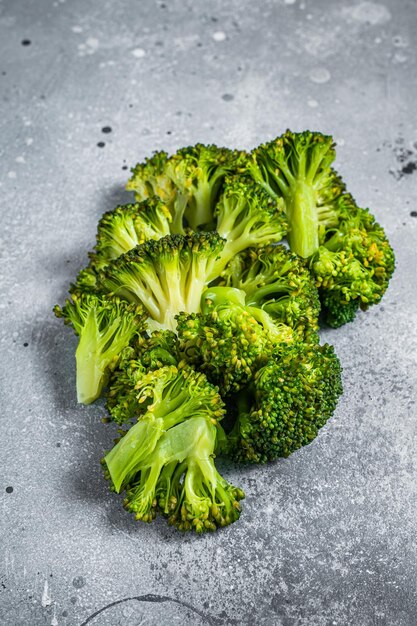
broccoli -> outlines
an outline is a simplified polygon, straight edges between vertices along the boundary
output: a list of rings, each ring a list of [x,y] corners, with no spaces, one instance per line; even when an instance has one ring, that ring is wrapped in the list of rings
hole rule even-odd
[[[367,209],[358,208],[349,194],[342,194],[333,205],[333,212],[328,211],[328,230],[320,235],[320,246],[309,262],[319,290],[326,321],[331,326],[336,327],[353,320],[358,309],[365,310],[380,301],[387,288],[395,267],[394,253],[387,239],[384,231]],[[338,219],[337,227],[329,226]]]
[[[342,390],[340,364],[332,346],[327,345],[307,344],[298,343],[287,346],[279,346],[266,365],[259,369],[250,385],[241,392],[237,400],[238,416],[235,424],[229,435],[229,453],[236,461],[263,463],[281,456],[285,457],[304,445],[309,444],[316,436],[319,430],[333,413]]]
[[[150,239],[158,239],[167,235],[171,234],[171,215],[168,209],[156,195],[139,203],[119,206],[103,215],[98,225],[97,240],[94,253],[90,253],[91,265],[97,270],[106,266],[108,262]]]
[[[62,317],[65,323],[72,325],[75,332],[80,338],[76,352],[76,378],[78,403],[90,404],[100,396],[103,388],[108,379],[109,373],[117,364],[120,353],[138,334],[144,331],[146,317],[142,307],[137,304],[130,304],[117,298],[109,298],[92,294],[79,294],[73,293],[72,300],[66,300],[65,304],[61,309],[58,305],[53,309],[57,317]]]
[[[331,137],[309,131],[298,133],[287,131],[283,136],[254,150],[248,162],[248,170],[257,182],[274,198],[283,198],[289,226],[288,239],[291,250],[309,261],[309,266],[315,278],[323,304],[328,308],[327,323],[337,326],[353,318],[358,307],[365,309],[380,300],[386,289],[394,269],[394,256],[384,231],[366,209],[359,208],[351,196],[346,192],[344,183],[331,166],[335,156],[334,144]]]
[[[320,306],[318,294],[314,281],[303,260],[289,251],[283,245],[275,246],[271,245],[257,248],[249,248],[232,259],[222,274],[222,281],[227,284],[245,292],[247,305],[261,308],[277,322],[287,325],[294,329],[295,334],[298,339],[306,342],[319,340],[317,335]]]
[[[122,351],[117,367],[112,373],[109,384],[106,407],[112,419],[120,424],[135,418],[144,408],[137,398],[136,387],[147,373],[166,366],[178,366],[182,359],[179,348],[177,337],[171,330],[153,332],[151,336],[139,335],[133,344]]]
[[[158,511],[168,517],[168,522],[183,530],[207,531],[232,523],[239,517],[240,509],[238,501],[244,497],[243,492],[229,484],[217,472],[213,461],[217,438],[225,438],[218,421],[224,416],[224,406],[216,388],[209,383],[203,374],[183,365],[180,369],[175,366],[165,366],[147,373],[135,385],[138,406],[143,407],[136,424],[131,427],[104,459],[108,477],[116,491],[126,490],[125,507],[135,513],[136,519],[149,522],[154,519]]]
[[[294,335],[291,328],[283,324],[275,324],[268,314],[260,308],[245,305],[245,295],[243,291],[229,287],[212,287],[203,293],[202,298],[201,313],[187,314],[183,313],[177,316],[177,329],[180,351],[184,354],[184,358],[206,374],[210,381],[219,386],[222,395],[238,390],[248,382],[259,367],[265,363],[277,344],[294,342]]]
[[[132,171],[132,176],[127,185],[127,189],[135,192],[136,199],[140,201],[153,193],[159,195],[169,208],[173,218],[173,228],[171,232],[181,234],[185,219],[188,225],[195,231],[201,228],[208,230],[213,229],[213,213],[226,175],[236,172],[242,167],[246,157],[243,152],[235,151],[211,145],[196,144],[179,150],[169,159],[165,152],[156,153],[151,159],[147,159],[144,164],[137,164]]]
[[[225,242],[215,233],[195,233],[191,235],[170,235],[155,241],[151,240],[135,248],[109,263],[99,274],[98,288],[104,292],[111,293],[132,302],[141,302],[148,312],[150,318],[162,327],[168,329],[175,329],[175,315],[182,311],[195,313],[199,310],[201,296],[213,273],[213,268]]]
[[[278,242],[284,237],[288,229],[282,201],[273,199],[265,192],[263,188],[248,177],[233,176],[226,179],[224,190],[218,202],[214,213],[215,217],[216,231],[227,241],[217,264],[219,273],[228,262],[244,249],[263,245]]]

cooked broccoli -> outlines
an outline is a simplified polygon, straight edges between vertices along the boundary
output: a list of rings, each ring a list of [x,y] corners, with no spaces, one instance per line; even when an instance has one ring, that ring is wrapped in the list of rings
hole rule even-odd
[[[108,262],[150,239],[159,239],[171,233],[171,215],[168,209],[156,195],[139,203],[119,206],[103,215],[98,225],[97,240],[94,253],[90,253],[91,263],[94,268],[98,270],[106,266]]]
[[[175,329],[175,315],[182,311],[189,312],[199,311],[201,295],[212,276],[215,263],[225,243],[217,233],[195,233],[191,235],[171,235],[156,241],[151,240],[126,253],[110,263],[100,272],[99,289],[108,293],[112,293],[131,302],[141,302],[153,321],[168,329]]]
[[[62,317],[65,323],[72,325],[75,332],[80,338],[76,352],[76,370],[77,396],[80,403],[89,404],[100,396],[103,388],[107,381],[109,373],[116,365],[121,352],[145,327],[145,315],[142,307],[137,304],[130,304],[117,298],[108,298],[91,294],[79,294],[73,293],[72,300],[66,300],[65,304],[61,309],[58,305],[53,309],[57,317]]]
[[[322,232],[320,239],[321,245],[309,261],[318,286],[327,323],[331,326],[336,327],[353,320],[359,307],[363,310],[380,301],[387,288],[395,266],[394,254],[383,229],[375,220],[368,210],[357,207],[350,195],[344,194],[333,203],[333,213],[329,209],[327,218],[328,230]],[[337,220],[337,227],[330,225]]]
[[[254,150],[247,168],[256,181],[264,187],[273,198],[283,198],[289,226],[288,239],[291,250],[302,257],[308,259],[324,304],[329,308],[328,323],[337,326],[352,319],[358,306],[364,309],[380,300],[386,289],[394,268],[394,255],[383,230],[367,210],[358,207],[351,196],[345,190],[345,185],[331,166],[335,156],[334,144],[331,137],[309,131],[298,133],[287,131],[283,136]],[[356,305],[351,304],[356,299]]]
[[[139,401],[135,386],[141,383],[144,376],[150,371],[156,370],[164,366],[178,365],[182,360],[176,335],[170,330],[152,332],[152,336],[139,335],[132,346],[127,347],[122,351],[117,368],[113,371],[110,379],[106,406],[112,419],[119,423],[126,422],[137,416],[143,411],[144,407]]]
[[[193,230],[197,230],[202,226],[206,231],[213,228],[213,213],[226,175],[238,171],[243,164],[245,157],[243,153],[211,145],[196,144],[179,150],[169,159],[165,152],[156,153],[151,159],[147,159],[144,164],[137,164],[132,171],[132,176],[127,185],[127,189],[135,192],[136,197],[139,201],[147,197],[152,193],[159,195],[169,208],[173,218],[173,227],[170,232],[181,234],[184,226],[184,219]]]
[[[229,437],[230,454],[235,460],[264,463],[281,456],[287,456],[302,446],[310,443],[316,436],[319,430],[333,413],[342,390],[340,363],[332,347],[326,344],[322,346],[315,344],[293,344],[289,346],[280,346],[270,358],[269,362],[256,373],[252,384],[240,394],[237,400],[238,410],[238,417]]]
[[[251,246],[255,247],[281,241],[288,229],[282,201],[271,198],[263,188],[248,177],[233,176],[226,179],[224,190],[215,209],[215,222],[216,230],[226,241],[225,245],[217,265],[220,270],[237,254]]]
[[[310,273],[301,259],[281,245],[277,246],[271,246],[255,248],[250,248],[233,258],[222,274],[222,280],[228,284],[245,292],[247,305],[261,308],[271,316],[275,321],[289,326],[294,329],[297,338],[303,341],[317,341],[318,322],[320,307],[317,289]]]
[[[166,152],[155,152],[153,156],[145,159],[145,162],[137,164],[132,170],[132,176],[126,185],[126,189],[135,193],[136,200],[140,202],[153,196],[158,196],[165,205],[169,207],[171,214],[178,194],[178,191],[167,174],[166,169],[169,158]]]
[[[218,422],[224,415],[224,407],[216,388],[211,385],[202,373],[198,373],[188,367],[165,366],[143,376],[135,386],[138,402],[144,408],[136,424],[131,427],[104,459],[108,474],[116,491],[126,490],[125,507],[136,515],[136,519],[149,522],[154,519],[158,510],[169,518],[169,523],[174,524],[181,530],[194,530],[201,532],[229,524],[238,519],[240,512],[238,501],[244,497],[243,492],[227,483],[216,470],[213,459],[216,448],[216,439],[225,437]]]
[[[294,342],[294,335],[291,328],[283,324],[276,324],[265,311],[256,307],[245,305],[245,295],[243,291],[229,287],[213,287],[204,292],[202,298],[201,313],[187,314],[183,313],[177,316],[177,330],[180,349],[187,361],[193,364],[206,374],[209,380],[219,386],[223,395],[238,390],[251,379],[255,371],[265,363],[277,344]]]

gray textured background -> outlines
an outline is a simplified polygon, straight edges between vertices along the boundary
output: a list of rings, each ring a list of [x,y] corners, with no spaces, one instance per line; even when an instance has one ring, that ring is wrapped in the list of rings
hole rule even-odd
[[[158,624],[273,625],[417,625],[416,337],[417,197],[417,16],[415,0],[373,2],[325,0],[141,1],[0,0],[1,281],[0,322],[1,351],[0,624],[18,626],[133,626]],[[96,223],[102,212],[131,197],[122,190],[129,172],[122,170],[160,148],[169,150],[198,141],[248,148],[286,129],[312,128],[333,134],[338,143],[337,165],[361,205],[370,207],[385,227],[397,254],[397,271],[382,305],[343,329],[322,334],[335,345],[343,363],[345,392],[336,414],[312,445],[275,464],[247,469],[224,466],[227,477],[247,490],[241,521],[219,533],[202,537],[178,534],[161,521],[149,526],[138,524],[121,507],[121,498],[108,492],[98,461],[114,436],[114,429],[100,423],[102,407],[76,405],[74,378],[75,337],[50,313],[54,303],[63,301],[67,285],[86,260],[86,252],[94,243]]]

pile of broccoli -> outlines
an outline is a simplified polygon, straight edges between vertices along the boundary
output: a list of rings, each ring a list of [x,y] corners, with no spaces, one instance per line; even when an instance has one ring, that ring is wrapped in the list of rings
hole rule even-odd
[[[69,288],[70,298],[54,312],[72,326],[79,339],[76,356],[78,402],[89,404],[104,394],[109,418],[119,425],[120,438],[101,461],[112,490],[125,493],[124,506],[140,520],[150,523],[159,513],[180,530],[211,531],[238,520],[243,492],[220,475],[214,459],[222,454],[240,463],[264,463],[288,455],[312,441],[334,411],[342,391],[341,366],[332,346],[319,344],[319,325],[327,324],[335,328],[353,320],[357,312],[381,301],[394,269],[394,255],[384,231],[367,209],[358,206],[333,166],[335,147],[332,138],[317,132],[287,133],[249,153],[199,144],[180,150],[171,156],[161,151],[134,167],[127,188],[135,193],[135,202],[105,213],[98,225],[97,241],[89,262]]]

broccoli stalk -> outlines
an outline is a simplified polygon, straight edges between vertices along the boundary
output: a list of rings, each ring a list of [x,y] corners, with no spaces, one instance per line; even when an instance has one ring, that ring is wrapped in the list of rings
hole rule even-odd
[[[79,337],[79,341],[76,353],[76,366],[77,398],[80,403],[89,404],[99,397],[106,382],[110,371],[116,366],[120,353],[138,334],[144,330],[145,320],[142,307],[138,305],[131,305],[116,298],[111,299],[91,294],[72,294],[72,301],[68,300],[62,309],[58,306],[53,309],[57,317],[62,317],[65,323],[71,324]]]

